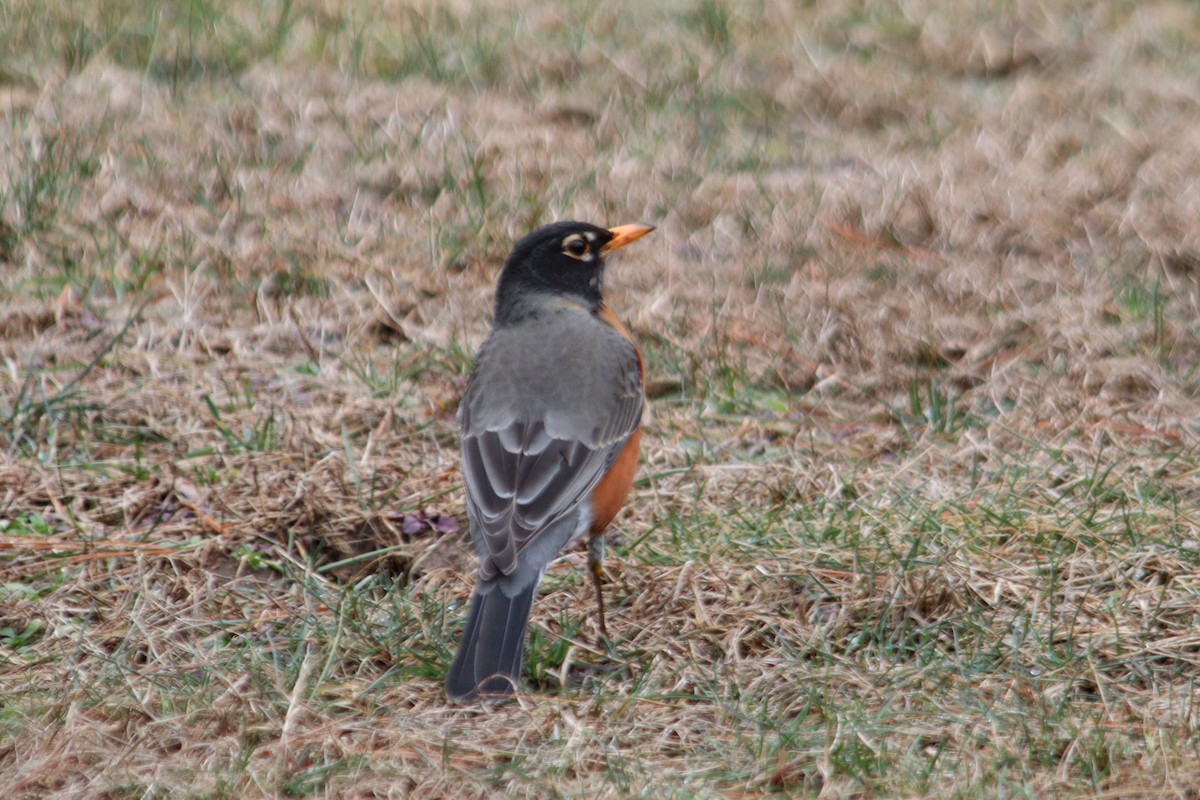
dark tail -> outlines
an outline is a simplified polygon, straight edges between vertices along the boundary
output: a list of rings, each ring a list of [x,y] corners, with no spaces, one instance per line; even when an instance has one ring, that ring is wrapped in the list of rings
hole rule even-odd
[[[460,701],[469,699],[477,693],[511,693],[515,690],[521,671],[527,624],[538,581],[534,581],[514,597],[507,597],[499,586],[493,585],[483,592],[477,590],[473,597],[462,640],[446,679],[446,692],[450,699]]]

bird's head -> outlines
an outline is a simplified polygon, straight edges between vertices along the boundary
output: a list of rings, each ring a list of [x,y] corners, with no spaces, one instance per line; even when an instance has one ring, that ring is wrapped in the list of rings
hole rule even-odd
[[[523,311],[524,300],[531,295],[561,294],[596,310],[602,303],[605,256],[655,229],[652,225],[630,224],[607,229],[583,222],[565,221],[550,224],[537,229],[518,241],[501,271],[496,297],[496,318],[499,323]]]

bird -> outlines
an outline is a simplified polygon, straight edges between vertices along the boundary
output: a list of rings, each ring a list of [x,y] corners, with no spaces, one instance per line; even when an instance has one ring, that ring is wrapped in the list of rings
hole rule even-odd
[[[597,597],[601,638],[607,641],[602,590],[604,547],[603,532],[624,504],[635,476],[646,406],[643,359],[630,334],[604,300],[605,259],[608,255],[654,230],[654,225],[630,224],[606,228],[580,221],[560,221],[538,228],[517,241],[500,272],[496,288],[492,330],[478,350],[458,411],[461,434],[461,464],[470,532],[478,560],[475,585],[460,644],[444,681],[446,694],[453,701],[466,701],[480,694],[510,694],[518,689],[528,622],[538,586],[552,560],[584,535],[589,535],[588,562]]]

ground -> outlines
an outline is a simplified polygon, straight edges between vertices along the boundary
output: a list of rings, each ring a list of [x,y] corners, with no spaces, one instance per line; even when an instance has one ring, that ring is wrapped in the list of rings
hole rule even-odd
[[[0,786],[4,798],[527,797],[1191,797],[1200,780],[1200,11],[1178,3],[787,2],[434,2],[11,0],[0,6]],[[511,243],[540,222],[654,223],[659,230],[611,259],[608,299],[645,349],[652,406],[639,481],[610,538],[608,648],[597,647],[593,598],[580,552],[552,566],[533,615],[524,694],[451,707],[440,690],[472,585],[453,415],[475,350],[488,330],[494,277]]]

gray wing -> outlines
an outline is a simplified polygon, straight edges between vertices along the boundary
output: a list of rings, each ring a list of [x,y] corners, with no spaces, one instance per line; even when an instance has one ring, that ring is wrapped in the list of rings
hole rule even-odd
[[[599,352],[573,352],[560,364],[543,364],[525,374],[513,370],[500,345],[482,348],[460,409],[462,429],[462,466],[474,538],[480,557],[480,576],[485,579],[511,574],[518,568],[518,556],[546,534],[562,540],[556,543],[546,542],[552,552],[544,557],[548,562],[574,531],[561,531],[553,524],[572,512],[603,476],[640,423],[644,404],[640,367],[633,346],[614,333]]]

